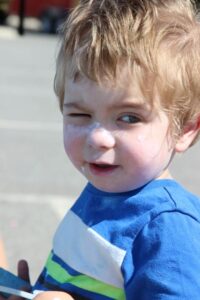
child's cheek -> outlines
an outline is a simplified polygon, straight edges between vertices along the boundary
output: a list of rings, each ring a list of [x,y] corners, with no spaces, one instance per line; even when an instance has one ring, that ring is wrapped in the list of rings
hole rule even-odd
[[[64,145],[65,151],[71,161],[76,164],[76,161],[80,155],[79,151],[80,151],[81,148],[80,148],[83,135],[83,133],[78,126],[70,125],[64,125],[63,136],[64,141]]]
[[[149,130],[146,130],[141,133],[136,134],[132,139],[129,138],[128,148],[129,150],[138,161],[138,164],[141,160],[141,163],[145,161],[150,161],[154,159],[158,156],[160,151],[161,145],[158,145],[157,140],[156,142],[155,133],[153,136],[151,130],[147,129]]]
[[[152,137],[148,134],[142,134],[138,135],[136,140],[137,142],[137,146],[139,150],[140,148],[142,156],[144,154],[143,151],[145,152],[146,157],[153,158],[155,156],[156,156],[158,150],[157,147],[156,143],[153,142],[153,137]]]
[[[143,157],[143,160],[145,156],[145,160],[146,162],[150,161],[149,162],[159,159],[164,155],[167,154],[166,144],[165,140],[165,136],[162,134],[161,136],[159,133],[153,132],[150,128],[148,131],[142,134],[139,134],[136,139],[137,146],[136,147],[138,150],[139,155]]]

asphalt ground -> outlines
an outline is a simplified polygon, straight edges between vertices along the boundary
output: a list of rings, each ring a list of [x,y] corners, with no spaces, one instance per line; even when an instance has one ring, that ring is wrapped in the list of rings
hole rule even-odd
[[[7,28],[0,27],[0,234],[4,241],[9,264],[9,269],[15,273],[18,259],[25,258],[29,261],[32,283],[36,279],[46,259],[51,246],[52,236],[60,220],[79,194],[86,182],[79,173],[74,169],[64,153],[62,137],[62,120],[57,101],[53,91],[53,82],[55,67],[55,58],[58,47],[58,37],[27,32],[23,37],[18,36],[15,30]],[[197,145],[183,155],[176,157],[171,168],[173,176],[191,191],[200,195],[200,183],[199,178],[200,158],[199,154],[200,146]]]
[[[29,261],[32,281],[36,278],[45,261],[51,246],[52,236],[60,220],[84,186],[85,181],[71,165],[64,152],[62,137],[62,117],[58,107],[58,103],[53,91],[53,83],[55,68],[55,58],[58,47],[58,37],[33,33],[27,33],[22,37],[18,36],[15,30],[8,28],[0,27],[0,167],[0,232],[5,244],[10,270],[15,273],[17,261],[21,258],[25,258]]]

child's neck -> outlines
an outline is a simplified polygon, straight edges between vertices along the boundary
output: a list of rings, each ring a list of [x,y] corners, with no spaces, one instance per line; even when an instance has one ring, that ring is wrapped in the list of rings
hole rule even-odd
[[[170,169],[165,169],[164,172],[163,171],[161,175],[157,177],[157,181],[159,179],[173,179],[173,178],[169,170]]]

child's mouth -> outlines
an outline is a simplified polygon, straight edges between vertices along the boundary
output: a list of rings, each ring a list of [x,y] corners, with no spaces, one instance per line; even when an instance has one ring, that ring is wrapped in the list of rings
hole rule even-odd
[[[91,163],[89,165],[91,171],[96,174],[104,174],[109,173],[113,171],[117,168],[118,168],[118,165],[103,164],[99,164]]]

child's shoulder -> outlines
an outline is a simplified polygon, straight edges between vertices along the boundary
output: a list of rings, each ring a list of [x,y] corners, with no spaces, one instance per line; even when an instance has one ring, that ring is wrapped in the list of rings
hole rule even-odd
[[[149,183],[140,190],[137,195],[137,202],[138,218],[137,222],[141,222],[143,219],[143,226],[157,219],[170,219],[170,215],[181,215],[185,218],[191,218],[195,220],[200,224],[200,198],[186,190],[184,187],[174,180],[168,179],[166,180],[156,180]]]
[[[72,212],[76,215],[86,224],[92,226],[98,223],[103,224],[106,219],[115,223],[115,228],[125,228],[131,226],[132,232],[135,236],[147,225],[157,221],[162,223],[169,222],[175,216],[177,221],[188,219],[188,222],[195,220],[200,224],[200,199],[188,191],[174,180],[168,179],[164,179],[162,180],[155,180],[136,190],[128,192],[116,194],[102,192],[90,185],[86,187],[81,196],[72,208]],[[108,232],[111,228],[107,228]]]
[[[200,223],[200,197],[196,195],[195,195],[186,189],[181,185],[175,181],[173,179],[171,183],[171,184],[164,187],[165,190],[171,200],[174,204],[174,209],[192,217],[196,218]]]
[[[180,250],[183,246],[185,239],[188,239],[189,243],[195,247],[199,248],[200,218],[200,198],[188,191],[182,186],[174,180],[157,180],[148,184],[141,193],[140,201],[146,198],[146,201],[140,206],[143,207],[143,212],[137,220],[134,225],[136,235],[135,241],[137,241],[141,247],[146,242],[153,245],[157,243],[160,244],[169,244],[180,245]],[[144,209],[144,203],[146,203],[146,208],[149,204],[149,209]],[[198,254],[199,256],[199,249]]]

